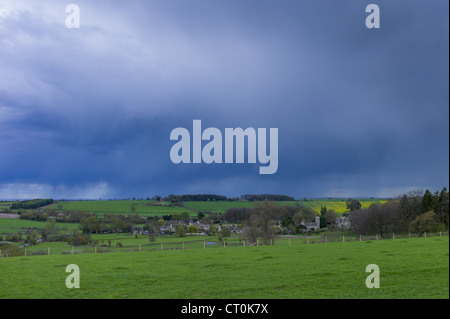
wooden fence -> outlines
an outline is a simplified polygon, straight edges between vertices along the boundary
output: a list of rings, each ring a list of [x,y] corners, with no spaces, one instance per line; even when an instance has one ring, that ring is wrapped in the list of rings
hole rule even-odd
[[[282,236],[271,239],[257,239],[255,243],[235,237],[226,238],[222,241],[204,240],[188,240],[173,242],[150,243],[131,245],[123,245],[119,243],[108,245],[73,246],[47,247],[36,250],[37,246],[32,246],[20,248],[14,245],[0,245],[0,257],[43,255],[60,254],[103,253],[118,252],[141,251],[172,250],[199,249],[212,249],[234,247],[256,247],[264,245],[274,245],[279,246],[283,245],[314,244],[322,243],[343,242],[386,240],[394,240],[404,238],[433,237],[440,236],[449,236],[449,231],[445,232],[416,234],[394,234],[394,233],[379,235],[378,234],[369,236],[364,235],[336,234],[317,236]],[[42,247],[43,243],[38,246]]]

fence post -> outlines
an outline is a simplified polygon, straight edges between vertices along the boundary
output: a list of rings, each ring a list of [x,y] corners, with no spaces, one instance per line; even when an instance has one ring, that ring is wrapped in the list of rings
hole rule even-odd
[[[74,246],[72,246],[72,254],[74,254]]]
[[[27,248],[25,247],[24,255],[27,256]]]
[[[343,234],[343,242],[345,242],[345,238]]]
[[[378,240],[378,234],[376,234],[376,240]]]
[[[141,244],[139,244],[139,251],[141,251]]]
[[[161,243],[161,250],[163,250],[163,243]]]
[[[307,234],[306,238],[307,240],[307,245],[309,243],[308,236]]]
[[[94,252],[96,255],[97,251],[97,245],[95,245],[94,248]]]
[[[395,239],[395,234],[393,232],[393,239]]]
[[[424,232],[424,236],[426,239],[426,232]]]
[[[48,255],[50,255],[50,247],[48,247]]]
[[[409,231],[409,238],[411,238],[411,235]]]
[[[360,233],[360,241],[362,241],[362,237]]]
[[[204,250],[206,247],[206,241],[204,241]]]
[[[257,238],[257,246],[259,246],[259,242]]]
[[[243,247],[245,247],[245,240],[243,240]]]
[[[185,247],[185,243],[183,241],[182,246],[183,251]]]

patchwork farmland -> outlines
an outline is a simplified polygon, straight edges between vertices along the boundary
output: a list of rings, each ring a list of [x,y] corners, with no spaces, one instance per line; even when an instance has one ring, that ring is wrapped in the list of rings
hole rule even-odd
[[[61,203],[64,210],[79,210],[100,213],[136,213],[147,216],[187,212],[194,215],[198,212],[211,212],[222,213],[230,208],[239,208],[244,207],[249,208],[253,206],[254,202],[246,201],[189,201],[183,202],[183,207],[174,206],[169,202],[158,202],[142,200],[100,200],[96,201],[65,201]],[[311,208],[317,212],[324,206],[330,209],[334,209],[338,213],[342,213],[349,211],[346,206],[346,199],[303,199],[305,200],[287,201],[279,201],[275,203],[280,206],[299,206]],[[358,199],[363,207],[368,207],[373,204],[385,203],[388,199]],[[59,209],[53,206],[46,209]],[[136,210],[132,211],[131,206],[135,206]]]

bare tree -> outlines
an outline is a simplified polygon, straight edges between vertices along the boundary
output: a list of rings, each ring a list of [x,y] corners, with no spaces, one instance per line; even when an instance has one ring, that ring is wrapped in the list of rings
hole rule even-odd
[[[323,214],[323,216],[325,219],[327,223],[327,224],[331,224],[335,223],[337,216],[338,216],[334,209],[327,209]]]
[[[408,231],[410,223],[417,217],[421,214],[421,203],[423,192],[421,191],[412,191],[407,194],[404,194],[399,200],[399,212],[398,210],[399,218],[399,222],[401,226],[401,230],[405,232]]]
[[[246,236],[251,242],[255,243],[258,237],[263,237],[264,244],[268,244],[275,239],[276,231],[276,223],[275,221],[279,219],[281,214],[281,208],[275,203],[271,201],[264,201],[262,202],[256,202],[252,210],[250,215],[244,223],[244,227],[243,229]]]
[[[439,200],[436,209],[436,216],[438,221],[444,225],[446,229],[448,229],[449,223],[449,193],[445,187],[444,187],[440,193],[439,198]]]
[[[388,202],[384,204],[372,204],[369,208],[357,210],[351,217],[351,222],[354,232],[361,234],[372,235],[378,234],[383,235],[394,232],[400,232],[398,209],[399,204],[395,202]]]
[[[258,226],[258,221],[259,217],[257,215],[253,214],[254,215],[251,215],[244,221],[243,226],[243,232],[245,236],[246,239],[250,241],[250,243],[256,243],[257,239],[261,236],[261,232]]]

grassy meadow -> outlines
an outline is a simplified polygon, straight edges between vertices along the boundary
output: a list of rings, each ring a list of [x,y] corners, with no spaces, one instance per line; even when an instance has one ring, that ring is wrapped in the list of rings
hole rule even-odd
[[[449,237],[434,237],[391,240],[340,242],[306,245],[302,244],[250,247],[221,247],[178,250],[165,250],[64,255],[36,256],[0,258],[0,298],[64,299],[69,298],[92,299],[100,298],[113,299],[141,298],[156,299],[178,298],[183,299],[218,299],[247,298],[251,299],[362,298],[415,298],[449,298]],[[368,289],[364,283],[368,275],[364,270],[368,264],[377,264],[380,270],[380,289]],[[68,274],[65,270],[68,264],[77,264],[80,269],[80,289],[66,289],[65,281]]]
[[[184,207],[170,206],[168,202],[161,202],[156,205],[148,205],[154,201],[138,200],[100,200],[98,201],[67,201],[61,202],[63,210],[79,210],[83,211],[96,212],[100,214],[105,213],[137,213],[143,216],[151,216],[187,212],[193,215],[200,211],[206,211],[220,213],[224,213],[227,209],[238,207],[238,208],[245,207],[249,208],[253,207],[254,202],[244,201],[187,201],[183,203]],[[345,199],[311,199],[309,200],[283,201],[276,202],[277,205],[284,206],[296,206],[298,205],[311,208],[318,212],[323,205],[329,209],[333,209],[338,213],[343,213],[348,211]],[[363,208],[369,206],[374,203],[383,203],[387,201],[386,199],[358,199],[361,203]],[[57,209],[57,204],[48,208],[49,209]],[[131,211],[131,206],[135,206],[135,211]]]
[[[20,233],[22,228],[33,228],[40,229],[45,228],[46,222],[42,221],[25,220],[16,218],[0,218],[0,234],[5,233],[16,233],[14,232]],[[60,229],[68,229],[70,230],[75,229],[79,229],[79,223],[57,223],[57,227]]]
[[[190,210],[182,207],[170,206],[168,202],[161,202],[160,205],[145,205],[152,202],[151,201],[141,200],[105,200],[107,201],[100,200],[98,201],[67,201],[61,202],[62,206],[61,210],[73,210],[93,212],[97,213],[100,218],[105,213],[139,214],[141,216],[155,216],[170,215],[170,214],[186,212],[193,214],[195,213]],[[57,204],[48,208],[49,209],[58,209]],[[134,205],[135,210],[130,209]]]

